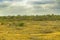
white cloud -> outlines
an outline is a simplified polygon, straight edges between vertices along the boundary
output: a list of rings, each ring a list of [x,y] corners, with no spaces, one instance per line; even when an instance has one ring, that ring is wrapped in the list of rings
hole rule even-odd
[[[25,13],[29,15],[34,14],[42,14],[46,13],[47,15],[48,11],[50,13],[55,13],[55,10],[53,8],[58,5],[57,4],[56,0],[11,0],[13,1],[9,0],[10,1],[5,0],[4,1],[0,3],[0,5],[1,6],[2,6],[2,10],[1,7],[0,6],[0,8],[0,13],[2,13],[2,15],[10,15],[23,14],[24,16]],[[5,8],[4,9],[4,7],[5,7]],[[53,9],[53,10],[52,11],[52,9]],[[56,11],[57,11],[57,10],[56,9]],[[28,14],[29,13],[31,14]]]
[[[9,4],[10,6],[25,6],[25,7],[31,7],[34,6],[36,4],[39,5],[39,2],[42,2],[42,3],[40,3],[40,5],[42,8],[43,6],[46,7],[47,6],[48,7],[48,5],[50,6],[52,6],[51,4],[48,4],[47,2],[44,1],[47,1],[49,2],[53,0],[23,0],[24,1],[14,0],[12,1],[10,0],[10,1],[7,1],[7,0],[3,1],[2,3],[4,3],[4,4]],[[35,4],[33,4],[35,2]],[[32,2],[33,2],[33,3]],[[38,2],[38,3],[37,3]],[[46,4],[45,3],[46,3]],[[54,5],[54,4],[53,4]]]

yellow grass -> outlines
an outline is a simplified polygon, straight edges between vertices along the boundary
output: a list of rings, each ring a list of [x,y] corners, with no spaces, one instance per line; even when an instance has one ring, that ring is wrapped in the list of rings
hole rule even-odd
[[[6,24],[7,25],[0,25],[0,40],[60,40],[60,32],[56,30],[58,30],[59,29],[54,30],[56,29],[52,29],[53,32],[51,33],[40,33],[41,29],[40,31],[41,27],[44,29],[42,30],[47,29],[49,30],[48,31],[52,28],[50,27],[56,26],[60,26],[60,21],[20,21],[25,23],[26,24],[22,27],[12,27],[14,26],[10,27],[10,26]],[[46,32],[47,30],[45,30]],[[21,29],[18,29],[19,28]]]

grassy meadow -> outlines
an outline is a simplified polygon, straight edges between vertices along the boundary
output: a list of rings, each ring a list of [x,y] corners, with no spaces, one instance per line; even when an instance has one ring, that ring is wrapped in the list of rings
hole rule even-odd
[[[50,16],[45,16],[41,17],[43,16],[37,17],[35,15],[35,18],[31,16],[29,17],[25,17],[27,16],[23,17],[22,15],[22,17],[20,16],[14,17],[16,16],[10,17],[11,16],[5,17],[0,17],[0,40],[60,40],[60,21],[59,16],[55,16],[51,15],[53,16],[48,15]],[[36,20],[37,18],[38,20]],[[40,18],[41,19],[39,19],[39,18]],[[21,19],[21,20],[20,21],[20,19]],[[54,19],[54,20],[53,21],[53,19]]]

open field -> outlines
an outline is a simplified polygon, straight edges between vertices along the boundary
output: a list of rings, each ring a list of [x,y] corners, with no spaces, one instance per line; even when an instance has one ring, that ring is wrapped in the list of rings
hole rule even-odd
[[[5,21],[2,23],[1,21],[0,26],[0,40],[60,40],[60,21],[14,21],[12,22],[8,21],[10,22]]]

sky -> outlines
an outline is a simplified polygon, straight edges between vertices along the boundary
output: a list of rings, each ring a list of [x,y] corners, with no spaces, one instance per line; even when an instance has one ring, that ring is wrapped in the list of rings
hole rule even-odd
[[[0,0],[0,16],[15,15],[40,15],[53,14],[60,15],[60,0]]]

